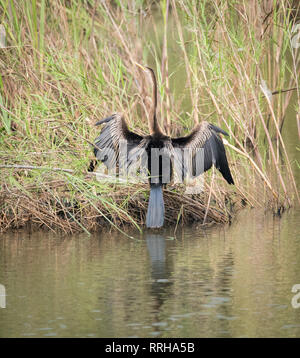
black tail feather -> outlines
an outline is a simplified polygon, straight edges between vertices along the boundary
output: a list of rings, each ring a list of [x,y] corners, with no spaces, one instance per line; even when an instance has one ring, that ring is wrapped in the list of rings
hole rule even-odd
[[[149,228],[158,228],[163,226],[164,222],[164,203],[162,185],[158,184],[151,184],[150,189],[150,194],[146,219],[146,226]]]

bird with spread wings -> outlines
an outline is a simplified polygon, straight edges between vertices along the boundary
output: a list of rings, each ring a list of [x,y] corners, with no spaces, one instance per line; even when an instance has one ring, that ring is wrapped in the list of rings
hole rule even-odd
[[[128,171],[146,154],[146,159],[144,163],[147,169],[150,187],[150,194],[146,219],[146,226],[150,228],[158,228],[164,225],[164,210],[163,187],[166,183],[164,172],[171,174],[175,173],[179,178],[184,179],[188,176],[195,177],[210,169],[213,165],[219,170],[226,181],[230,184],[234,184],[228,164],[224,145],[220,134],[228,135],[224,130],[208,122],[203,121],[196,125],[188,136],[173,138],[164,134],[159,125],[156,114],[157,108],[157,84],[154,72],[150,67],[146,67],[136,64],[151,75],[153,87],[153,101],[152,112],[150,116],[150,134],[143,136],[130,131],[124,118],[119,112],[97,122],[96,125],[104,125],[99,135],[95,141],[94,153],[97,159],[101,161],[110,169],[117,166]]]

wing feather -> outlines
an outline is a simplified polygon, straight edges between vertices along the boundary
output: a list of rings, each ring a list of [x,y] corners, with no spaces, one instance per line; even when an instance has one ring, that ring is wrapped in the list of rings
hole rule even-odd
[[[196,126],[188,136],[176,138],[172,138],[172,144],[175,150],[174,164],[174,168],[179,176],[184,177],[188,174],[193,176],[197,176],[210,169],[213,165],[218,169],[229,184],[234,184],[228,164],[224,145],[221,138],[218,133],[228,135],[226,132],[218,127],[207,122],[202,122]],[[184,158],[189,158],[184,160],[183,161],[184,152],[188,151]]]
[[[129,130],[126,122],[123,116],[118,113],[116,113],[111,116],[97,122],[96,125],[105,124],[95,142],[95,146],[94,153],[97,159],[101,161],[106,165],[108,169],[112,169],[118,167],[128,172],[133,164],[137,162],[143,153],[148,143],[147,137],[141,136]]]

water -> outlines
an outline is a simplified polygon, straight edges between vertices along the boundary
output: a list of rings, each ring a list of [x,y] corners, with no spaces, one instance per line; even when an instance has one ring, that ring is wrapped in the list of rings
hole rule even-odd
[[[243,210],[231,226],[214,228],[204,231],[200,228],[192,227],[178,230],[175,236],[173,230],[167,228],[162,234],[146,233],[131,240],[119,234],[98,234],[91,237],[84,235],[61,237],[50,233],[40,232],[30,234],[22,232],[3,235],[0,240],[0,283],[6,287],[6,308],[0,308],[0,337],[264,337],[300,337],[300,308],[296,309],[291,306],[293,284],[300,284],[300,261],[299,210],[288,211],[280,218],[255,210]]]

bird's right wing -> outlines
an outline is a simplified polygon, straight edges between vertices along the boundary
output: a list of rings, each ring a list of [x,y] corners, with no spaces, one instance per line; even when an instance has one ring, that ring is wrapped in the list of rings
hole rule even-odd
[[[106,165],[109,170],[117,167],[128,172],[133,165],[138,161],[143,154],[148,143],[148,139],[129,130],[126,122],[123,116],[120,113],[116,113],[111,116],[97,122],[96,125],[106,124],[101,131],[99,136],[96,138],[95,143],[94,153],[97,159],[101,161]]]
[[[175,170],[180,177],[184,178],[188,175],[195,177],[210,169],[213,165],[218,169],[229,184],[234,184],[230,171],[223,142],[218,133],[228,135],[227,133],[218,127],[207,122],[203,121],[194,128],[188,136],[176,138],[172,138],[172,144],[174,148],[175,155],[174,156],[174,166]]]

